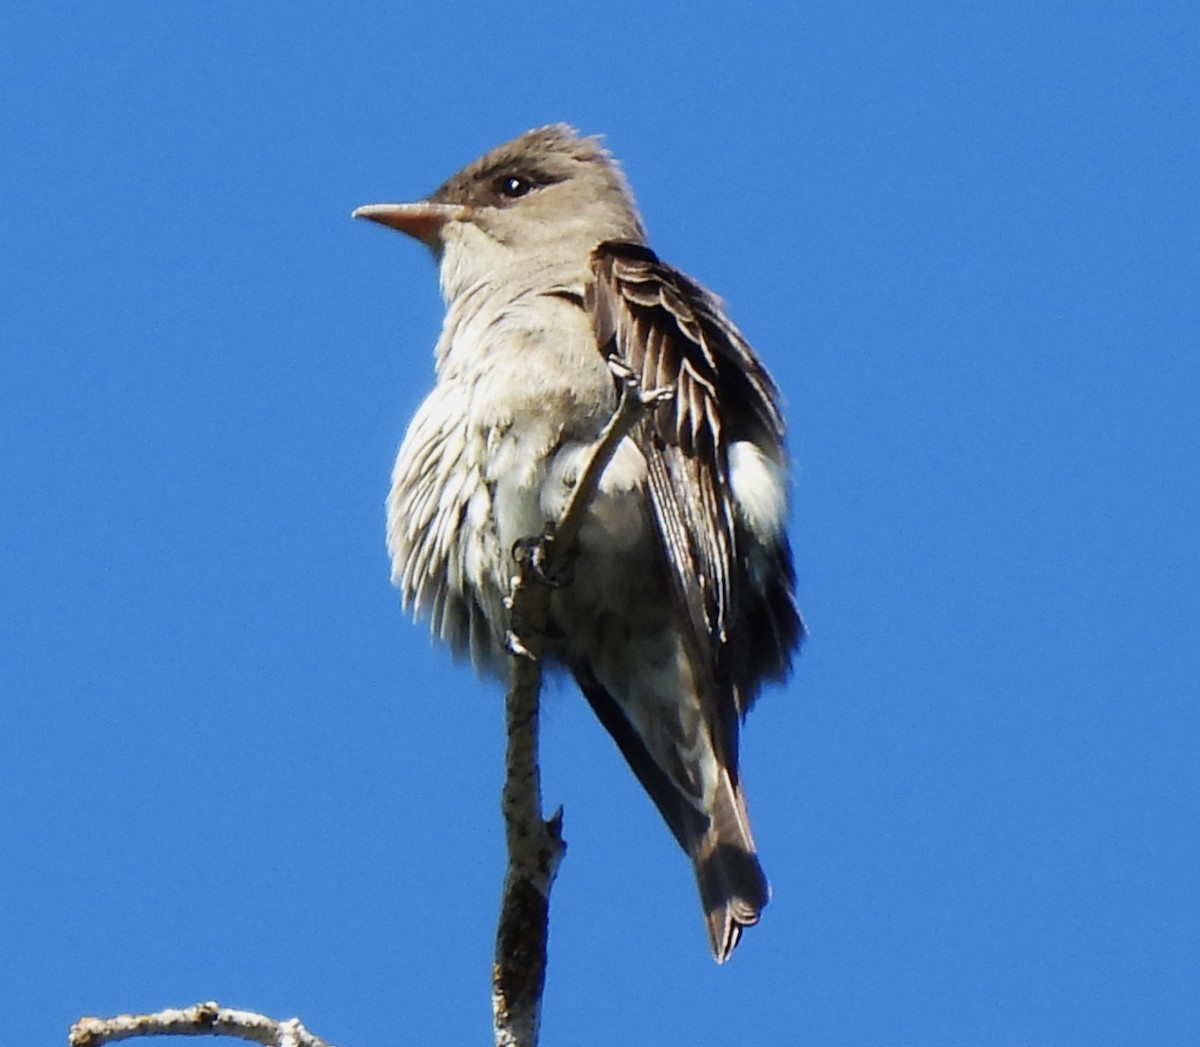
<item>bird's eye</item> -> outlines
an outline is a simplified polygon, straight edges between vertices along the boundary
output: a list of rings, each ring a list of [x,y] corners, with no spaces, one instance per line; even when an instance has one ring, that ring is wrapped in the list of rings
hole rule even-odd
[[[527,178],[515,175],[501,176],[496,183],[496,187],[503,196],[513,199],[526,195],[533,187],[533,183]]]

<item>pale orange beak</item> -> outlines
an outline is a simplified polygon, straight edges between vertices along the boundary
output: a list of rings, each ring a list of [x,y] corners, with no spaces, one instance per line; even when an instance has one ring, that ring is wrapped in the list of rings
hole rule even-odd
[[[392,228],[431,246],[437,242],[440,231],[449,222],[466,218],[471,211],[467,206],[420,201],[415,203],[395,204],[371,204],[360,207],[352,212],[352,218],[364,218]]]

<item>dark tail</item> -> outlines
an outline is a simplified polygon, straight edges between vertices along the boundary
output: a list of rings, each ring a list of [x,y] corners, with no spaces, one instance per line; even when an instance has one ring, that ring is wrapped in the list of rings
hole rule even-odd
[[[703,828],[688,820],[684,845],[692,860],[712,951],[718,964],[725,962],[740,939],[743,928],[754,925],[769,899],[769,887],[755,850],[740,784],[732,782],[728,772],[722,771],[722,779],[718,787],[711,816]]]
[[[615,701],[584,668],[575,667],[575,676],[595,713],[608,730],[683,849],[689,854],[693,864],[712,951],[718,964],[726,961],[740,938],[743,929],[756,923],[769,898],[769,888],[755,851],[740,783],[734,782],[728,770],[722,768],[710,818],[705,816],[682,795],[652,758]]]

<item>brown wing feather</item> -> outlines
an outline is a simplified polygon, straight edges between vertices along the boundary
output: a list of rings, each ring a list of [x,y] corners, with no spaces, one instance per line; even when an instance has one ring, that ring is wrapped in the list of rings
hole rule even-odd
[[[675,387],[675,396],[657,408],[639,438],[648,463],[650,501],[679,596],[693,622],[697,647],[712,667],[725,666],[740,713],[752,699],[760,677],[783,675],[803,630],[791,599],[791,565],[786,543],[771,552],[781,575],[770,593],[745,592],[744,538],[739,532],[728,473],[728,448],[736,440],[750,440],[769,453],[782,456],[783,424],[776,388],[745,339],[723,313],[719,300],[641,245],[610,242],[598,246],[592,258],[594,281],[584,296],[602,352],[615,355],[638,374],[645,388]],[[752,628],[757,635],[732,635]]]

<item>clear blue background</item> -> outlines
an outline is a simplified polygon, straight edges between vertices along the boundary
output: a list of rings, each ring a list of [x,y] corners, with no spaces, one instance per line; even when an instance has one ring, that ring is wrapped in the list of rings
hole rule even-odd
[[[0,14],[0,437],[4,510],[0,517],[0,999],[11,1044],[61,1044],[74,1017],[215,1000],[301,1019],[337,1045],[489,1043],[489,961],[501,870],[499,689],[452,665],[399,611],[384,558],[382,501],[394,448],[429,382],[440,309],[431,262],[413,242],[348,218],[358,203],[419,196],[481,151],[531,126],[560,119],[605,136],[634,183],[656,250],[718,291],[786,390],[794,465],[794,540],[811,639],[789,687],[766,696],[746,727],[744,757],[754,823],[776,896],[727,968],[710,962],[687,865],[572,686],[547,694],[546,802],[565,805],[569,853],[554,896],[545,1043],[1069,1047],[1200,1043],[1198,868],[1200,404],[1200,8],[1183,3],[788,4],[38,4],[8,1]]]

